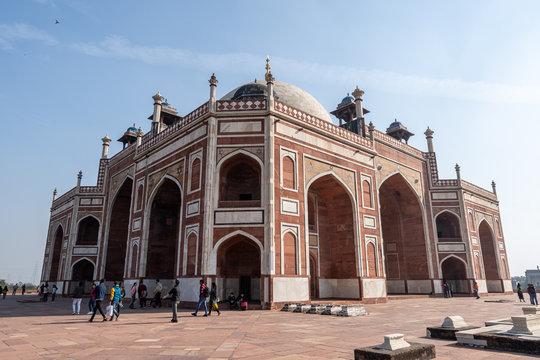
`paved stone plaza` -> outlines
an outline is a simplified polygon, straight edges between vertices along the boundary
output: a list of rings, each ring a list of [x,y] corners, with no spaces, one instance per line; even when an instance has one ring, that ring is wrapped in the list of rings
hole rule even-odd
[[[170,308],[159,309],[129,310],[125,306],[118,322],[101,322],[99,315],[94,323],[88,323],[88,315],[71,316],[71,299],[57,299],[55,303],[25,303],[15,302],[23,296],[9,296],[0,302],[0,359],[32,359],[36,358],[63,359],[99,358],[108,359],[217,359],[238,358],[261,359],[352,359],[354,348],[381,343],[385,334],[400,332],[406,334],[405,339],[410,341],[436,344],[437,359],[504,359],[533,358],[522,354],[505,353],[454,345],[456,341],[445,341],[425,338],[425,327],[440,325],[446,315],[461,315],[470,325],[482,325],[484,321],[521,314],[521,306],[514,296],[487,296],[479,300],[471,298],[420,298],[392,300],[385,304],[366,305],[369,316],[345,318],[341,317],[268,311],[223,311],[219,318],[216,313],[209,317],[191,317],[189,309],[180,311],[178,324],[170,324]],[[82,309],[87,310],[87,300],[83,299]],[[25,296],[24,300],[37,299],[37,296]],[[505,300],[510,302],[494,302],[498,300]]]

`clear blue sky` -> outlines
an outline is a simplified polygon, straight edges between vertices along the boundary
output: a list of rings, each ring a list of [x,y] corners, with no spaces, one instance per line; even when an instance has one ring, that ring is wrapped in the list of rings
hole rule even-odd
[[[3,0],[0,4],[0,87],[2,174],[0,178],[0,277],[13,281],[33,281],[41,269],[53,189],[57,187],[60,195],[74,186],[79,169],[84,172],[83,185],[95,185],[102,137],[107,134],[115,141],[133,123],[148,131],[153,95],[158,89],[184,115],[208,99],[208,78],[214,71],[219,80],[218,97],[244,82],[263,77],[266,54],[271,56],[272,71],[276,79],[297,85],[314,95],[329,111],[357,85],[366,91],[363,104],[372,112],[366,118],[383,131],[395,117],[416,134],[409,143],[426,151],[423,133],[428,125],[435,131],[435,144],[441,177],[455,177],[454,164],[461,164],[462,178],[489,189],[492,178],[497,182],[503,225],[512,276],[540,264],[538,172],[538,138],[540,131],[540,1],[457,1],[453,2],[411,1],[200,1],[151,1]],[[115,154],[122,146],[115,142],[110,151]]]

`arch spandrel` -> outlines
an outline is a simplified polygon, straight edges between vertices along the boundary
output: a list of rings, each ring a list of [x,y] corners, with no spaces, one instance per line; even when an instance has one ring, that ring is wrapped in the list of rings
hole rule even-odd
[[[85,212],[79,212],[77,215],[77,222],[88,216],[90,216],[96,218],[100,223],[101,226],[102,219],[102,215],[103,215],[101,211],[87,211]]]
[[[423,200],[422,181],[422,175],[420,171],[414,170],[400,165],[382,158],[376,157],[375,161],[376,175],[376,179],[378,184],[382,184],[385,180],[394,174],[397,173],[401,174],[407,181],[413,190],[414,190],[421,200]]]
[[[173,164],[166,168],[154,173],[149,176],[148,185],[146,189],[147,193],[147,199],[151,196],[156,186],[161,183],[162,178],[167,175],[175,178],[179,183],[182,189],[184,188],[184,158],[182,160],[174,164]]]
[[[259,158],[262,163],[264,163],[264,147],[258,146],[254,146],[256,147],[221,147],[217,150],[217,154],[216,158],[218,163],[224,158],[228,156],[230,154],[238,150],[242,150],[252,154]]]
[[[135,170],[135,165],[133,165],[128,168],[123,170],[116,174],[111,177],[111,185],[109,193],[112,194],[116,194],[117,190],[123,185],[127,177],[129,177],[133,178]]]
[[[313,178],[317,177],[320,173],[331,173],[335,176],[339,178],[349,189],[356,197],[355,175],[354,171],[335,166],[318,160],[306,157],[304,161],[305,177],[305,184],[309,184]]]

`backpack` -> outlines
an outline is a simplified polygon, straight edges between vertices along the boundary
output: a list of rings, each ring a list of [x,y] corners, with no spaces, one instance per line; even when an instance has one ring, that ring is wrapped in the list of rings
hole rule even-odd
[[[205,298],[208,297],[209,293],[208,288],[206,285],[203,289],[203,295]]]

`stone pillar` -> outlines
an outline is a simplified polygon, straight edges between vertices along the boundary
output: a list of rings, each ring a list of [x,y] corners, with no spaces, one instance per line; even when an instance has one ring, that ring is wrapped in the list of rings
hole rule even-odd
[[[373,141],[374,137],[373,133],[374,133],[375,128],[374,124],[370,121],[368,128],[369,130],[369,136],[372,141]]]
[[[360,121],[359,127],[360,125],[361,127],[360,135],[365,136],[365,128],[363,109],[362,100],[363,102],[362,96],[364,95],[364,91],[359,89],[357,85],[355,89],[352,93],[353,97],[355,98],[356,116]]]
[[[57,198],[57,190],[56,187],[53,191],[53,203]]]
[[[275,263],[275,242],[274,205],[274,117],[270,115],[265,118],[265,139],[264,162],[264,188],[263,200],[266,204],[265,215],[265,241],[264,248],[269,249],[266,258],[263,262],[264,270],[264,274],[276,274]],[[265,79],[267,83],[268,96],[267,98],[269,111],[273,111],[274,103],[273,87],[275,79],[270,71],[269,59],[267,60]],[[263,293],[263,300],[272,285],[269,280],[269,288],[264,288]],[[272,297],[268,296],[269,302],[273,302]],[[301,261],[305,261],[303,258]]]
[[[460,167],[457,163],[455,166],[455,167],[457,182],[459,187],[461,187],[461,182]]]
[[[216,86],[217,88],[218,81],[214,73],[212,73],[212,77],[208,80],[210,85],[210,94],[209,107],[209,111],[212,113],[216,111]]]
[[[102,158],[107,158],[108,156],[109,145],[111,141],[111,139],[106,135],[105,137],[101,139],[102,141]]]
[[[433,137],[434,131],[432,130],[428,127],[426,131],[424,133],[426,137],[428,148],[428,152],[432,153],[433,151],[434,153],[433,141]]]
[[[139,128],[137,134],[137,138],[136,145],[137,147],[141,146],[142,142],[142,136],[143,134],[141,128]]]
[[[152,126],[152,135],[154,136],[161,132],[161,105],[164,98],[160,93],[159,90],[157,94],[156,94],[152,97],[154,101],[154,108]]]
[[[492,180],[491,187],[492,185],[493,192],[496,196],[497,195],[496,188],[496,184],[494,180]]]

